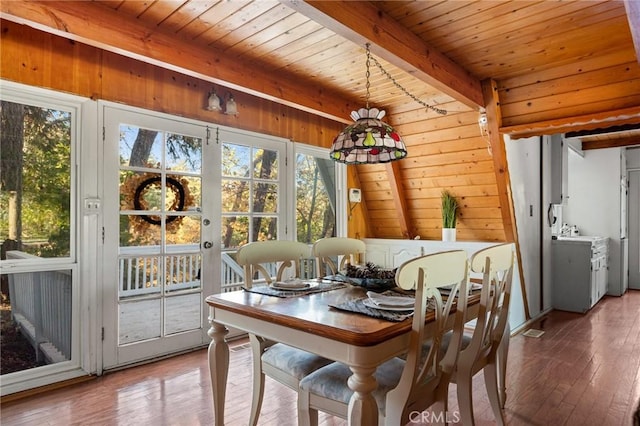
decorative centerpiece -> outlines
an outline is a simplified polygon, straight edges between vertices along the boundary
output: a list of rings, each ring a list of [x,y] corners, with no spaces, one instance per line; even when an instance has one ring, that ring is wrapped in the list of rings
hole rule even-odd
[[[367,290],[380,291],[384,291],[395,287],[395,279],[396,269],[383,269],[371,262],[367,262],[365,266],[356,266],[349,264],[347,264],[344,274],[349,282],[352,284],[366,288]]]

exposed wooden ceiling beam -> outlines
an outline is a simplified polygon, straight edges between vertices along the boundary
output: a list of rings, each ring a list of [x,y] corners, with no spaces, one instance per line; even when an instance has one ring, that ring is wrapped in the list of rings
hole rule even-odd
[[[347,124],[351,122],[349,115],[354,108],[353,100],[346,99],[340,94],[327,92],[312,84],[301,81],[294,76],[268,74],[252,63],[245,63],[236,59],[230,60],[225,57],[224,53],[212,48],[202,48],[181,40],[174,34],[161,33],[157,28],[144,27],[138,20],[128,18],[109,8],[89,1],[35,1],[31,2],[17,1],[1,1],[0,6],[0,17],[47,32],[181,73],[292,107]]]
[[[548,135],[563,133],[579,130],[587,130],[618,125],[632,124],[636,124],[640,123],[640,105],[619,110],[596,113],[579,116],[567,117],[551,120],[515,125],[500,127],[500,132],[510,135],[513,138],[526,138],[531,136]]]
[[[640,136],[630,136],[628,137],[619,138],[611,140],[602,140],[582,141],[582,150],[588,150],[605,148],[624,147],[640,145]]]
[[[398,216],[401,232],[405,239],[413,239],[415,235],[415,230],[409,225],[413,223],[409,215],[409,209],[407,205],[406,194],[402,187],[401,180],[401,173],[398,162],[394,161],[395,162],[386,163],[385,166],[388,177],[391,192],[396,212]]]
[[[469,72],[452,61],[392,18],[382,12],[372,2],[336,1],[319,1],[279,0],[285,4],[323,26],[364,47],[367,42],[371,43],[371,52],[448,95],[474,109],[481,109],[484,105],[480,81]]]
[[[495,174],[502,217],[506,240],[510,242],[515,242],[517,233],[515,229],[515,223],[512,219],[512,210],[510,191],[510,181],[504,141],[499,130],[502,119],[498,96],[497,86],[493,80],[485,80],[483,83],[484,98],[486,99],[487,130],[494,167]]]
[[[625,0],[624,2],[627,16],[635,48],[637,61],[640,62],[640,3],[636,0]]]
[[[500,131],[502,120],[497,84],[494,80],[489,79],[482,81],[482,89],[486,107],[487,125],[487,130],[492,156],[503,225],[506,241],[515,243],[518,260],[522,259],[518,237],[517,224],[515,216],[515,210],[510,183],[510,177],[504,139]],[[518,265],[520,277],[521,292],[523,299],[526,320],[531,318],[529,310],[523,263],[519,260]]]

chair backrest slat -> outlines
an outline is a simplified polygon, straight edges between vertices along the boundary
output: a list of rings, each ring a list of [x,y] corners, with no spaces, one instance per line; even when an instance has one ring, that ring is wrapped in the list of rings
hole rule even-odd
[[[294,241],[276,240],[268,240],[248,243],[239,248],[236,257],[236,261],[244,268],[245,278],[245,283],[248,288],[252,286],[254,279],[261,275],[268,285],[274,281],[281,281],[285,272],[290,268],[294,268],[294,277],[300,277],[300,260],[312,257],[310,246],[304,243]],[[265,266],[272,263],[278,263],[276,275],[272,275]]]
[[[365,262],[366,244],[361,240],[353,238],[341,237],[328,237],[316,241],[312,249],[313,255],[316,259],[316,272],[318,277],[325,276],[328,272],[331,274],[336,274],[340,271],[345,269],[347,263]],[[337,263],[332,259],[337,257]]]
[[[387,394],[386,413],[387,419],[406,419],[411,411],[422,411],[432,405],[435,399],[443,395],[436,390],[440,385],[448,382],[448,376],[453,371],[461,343],[467,304],[469,272],[468,256],[464,250],[456,250],[427,255],[412,259],[401,265],[396,272],[396,285],[404,290],[416,290],[416,301],[410,342],[405,365],[399,385]],[[444,336],[451,328],[450,314],[455,316],[453,330],[445,353],[440,350]],[[425,340],[425,320],[430,314],[432,308],[435,319],[430,325],[433,329]],[[439,288],[447,286],[448,296],[442,297]],[[431,343],[425,346],[425,341]]]
[[[471,342],[465,351],[475,355],[475,359],[479,359],[487,355],[488,351],[496,350],[507,328],[512,279],[515,262],[515,253],[513,242],[489,247],[476,252],[471,259],[471,271],[483,274],[483,286],[481,294],[480,308]]]

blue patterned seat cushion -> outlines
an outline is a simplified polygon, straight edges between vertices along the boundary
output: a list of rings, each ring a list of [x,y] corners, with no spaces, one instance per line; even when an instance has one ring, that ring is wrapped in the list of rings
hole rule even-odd
[[[302,379],[300,383],[300,388],[323,397],[348,404],[353,392],[348,386],[347,381],[352,374],[351,370],[345,365],[341,363],[335,362],[321,368]],[[374,375],[378,383],[378,387],[372,394],[376,400],[380,411],[384,412],[386,403],[386,395],[389,391],[397,386],[401,377],[405,362],[399,358],[394,358],[380,365]]]
[[[333,361],[303,350],[298,349],[281,343],[277,343],[268,348],[262,355],[262,361],[297,378],[299,380],[319,368],[331,363]]]
[[[452,336],[453,334],[452,332],[448,332],[443,335],[442,339],[441,348],[441,357],[444,357]],[[425,361],[431,346],[431,339],[423,344],[422,349],[422,353],[421,362]],[[465,349],[471,342],[472,337],[464,333],[461,340],[461,350]],[[402,359],[406,359],[407,354],[406,353],[399,356]]]

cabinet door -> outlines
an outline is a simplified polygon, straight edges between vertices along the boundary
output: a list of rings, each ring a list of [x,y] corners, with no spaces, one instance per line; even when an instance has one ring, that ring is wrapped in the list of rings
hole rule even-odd
[[[589,285],[590,291],[590,307],[593,307],[600,297],[599,290],[598,282],[599,272],[600,267],[599,266],[599,259],[591,259],[591,277]]]

